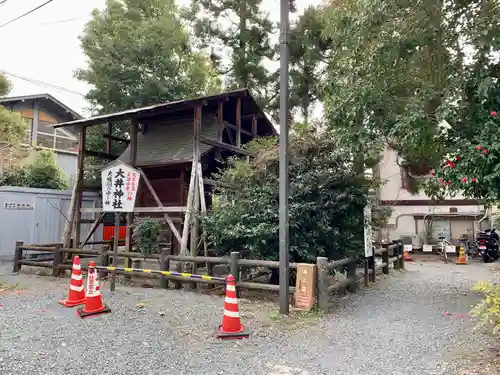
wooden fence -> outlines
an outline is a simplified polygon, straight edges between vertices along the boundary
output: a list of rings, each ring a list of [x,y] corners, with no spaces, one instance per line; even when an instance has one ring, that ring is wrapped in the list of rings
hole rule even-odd
[[[330,295],[344,289],[351,293],[356,293],[360,281],[358,277],[356,260],[349,258],[334,261],[330,261],[324,257],[317,257],[317,294],[318,308],[324,311],[328,310]],[[381,270],[383,274],[389,274],[390,264],[393,264],[394,269],[399,270],[404,269],[403,243],[400,241],[385,245],[380,249],[374,251],[373,257],[369,258],[364,261],[365,268],[363,274],[364,285],[368,286],[370,282],[375,283],[377,271]],[[329,276],[332,270],[337,270],[340,269],[346,269],[346,277],[345,279],[330,285],[329,280]],[[376,256],[381,256],[383,262],[377,265],[375,260]],[[393,257],[389,256],[392,251]]]
[[[50,268],[53,276],[61,276],[63,270],[72,268],[71,259],[74,255],[95,257],[97,265],[103,267],[109,267],[111,258],[114,254],[112,250],[112,240],[88,243],[95,245],[101,245],[101,249],[64,248],[61,243],[40,245],[25,245],[21,242],[16,242],[15,255],[13,263],[13,272],[19,272],[23,265],[28,266]],[[180,256],[170,254],[170,248],[163,248],[160,254],[146,256],[138,252],[118,252],[116,257],[128,259],[128,267],[132,267],[132,258],[155,260],[159,262],[160,271],[171,271],[171,261],[176,261],[175,271],[180,272],[181,263],[190,263],[195,265],[193,269],[199,264],[206,264],[208,276],[213,276],[212,266],[217,265],[228,265],[229,273],[235,276],[238,288],[274,291],[279,291],[279,285],[259,283],[246,280],[239,280],[241,267],[259,267],[271,269],[279,269],[279,261],[241,259],[239,252],[231,252],[229,257]],[[317,257],[317,285],[318,307],[326,312],[330,294],[343,289],[353,294],[357,291],[360,280],[356,260],[349,258],[333,261],[323,257]],[[367,261],[361,278],[367,286],[370,282],[375,282],[377,271],[382,270],[383,274],[389,274],[389,265],[393,262],[395,270],[404,268],[402,242],[397,242],[375,251],[373,257]],[[116,274],[124,275],[128,278],[133,277],[151,278],[160,277],[162,288],[169,288],[169,281],[173,281],[175,289],[181,289],[183,282],[195,287],[196,283],[215,284],[225,284],[221,279],[201,278],[193,279],[172,275],[131,273],[120,270],[115,270]],[[331,270],[346,269],[347,278],[329,285],[329,276]],[[36,252],[52,255],[48,257],[42,257],[30,260],[23,255],[27,252]],[[106,277],[110,271],[99,269],[100,278]],[[382,261],[381,265],[376,265],[375,256],[381,256]],[[289,269],[297,269],[297,263],[289,263]],[[290,286],[290,291],[295,292],[295,286]],[[389,257],[390,251],[395,256]],[[88,269],[82,265],[83,271]]]

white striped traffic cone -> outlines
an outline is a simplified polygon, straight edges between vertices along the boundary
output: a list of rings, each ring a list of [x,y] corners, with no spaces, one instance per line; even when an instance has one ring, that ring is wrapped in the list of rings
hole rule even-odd
[[[249,337],[249,333],[245,329],[240,320],[239,309],[234,276],[229,275],[226,280],[226,294],[224,306],[224,314],[222,322],[217,331],[216,336],[219,339],[244,339]]]
[[[79,305],[83,305],[85,301],[85,293],[83,283],[83,278],[81,270],[80,260],[79,256],[75,256],[73,262],[72,273],[70,281],[68,299],[59,301],[60,304],[66,307],[74,307]]]
[[[95,267],[94,261],[90,261],[89,265],[87,281],[87,289],[86,293],[85,304],[83,308],[78,308],[77,313],[81,318],[85,318],[91,316],[112,312],[107,306],[103,304],[102,299],[100,292],[100,288]]]

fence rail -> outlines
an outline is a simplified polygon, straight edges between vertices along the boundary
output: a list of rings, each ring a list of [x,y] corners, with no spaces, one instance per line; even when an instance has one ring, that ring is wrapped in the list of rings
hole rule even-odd
[[[238,288],[274,291],[279,291],[279,285],[266,284],[239,279],[241,267],[260,267],[274,269],[279,269],[279,261],[240,259],[240,252],[231,252],[229,257],[220,257],[188,256],[172,255],[169,248],[163,248],[160,254],[146,256],[138,252],[118,252],[116,257],[129,259],[128,267],[110,267],[110,257],[114,256],[114,252],[110,250],[112,245],[111,241],[98,241],[102,249],[63,248],[62,244],[36,245],[25,245],[21,242],[16,242],[16,246],[12,272],[19,272],[23,265],[29,266],[51,268],[53,276],[60,276],[64,270],[72,268],[71,259],[66,260],[66,255],[79,255],[97,257],[98,269],[101,278],[112,272],[130,278],[132,274],[136,277],[159,277],[163,288],[169,288],[169,281],[173,281],[175,289],[180,289],[183,283],[194,285],[198,283],[224,285],[224,278],[213,276],[212,265],[225,265],[229,267],[229,274],[234,275]],[[342,291],[356,294],[360,282],[356,260],[351,258],[331,261],[324,257],[318,257],[316,262],[317,278],[317,299],[319,309],[327,311],[331,294]],[[399,241],[374,251],[373,256],[364,261],[365,268],[361,278],[366,286],[376,281],[376,274],[380,271],[384,274],[389,274],[390,264],[396,270],[404,268],[403,243]],[[145,269],[132,266],[132,258],[137,258],[159,261],[160,270]],[[196,264],[207,264],[207,275],[199,275],[195,273],[180,272],[182,262],[195,265],[192,270],[196,270]],[[44,257],[40,259],[25,259],[23,253],[29,251],[53,254],[52,261]],[[331,284],[329,274],[340,269],[345,270],[346,278]],[[289,263],[290,269],[297,269],[298,263]],[[175,270],[170,269],[170,261],[176,261]],[[376,257],[381,257],[381,263],[377,265]],[[295,287],[290,285],[290,291],[295,292]],[[82,270],[86,271],[88,268],[82,265]],[[393,257],[389,256],[392,251]]]

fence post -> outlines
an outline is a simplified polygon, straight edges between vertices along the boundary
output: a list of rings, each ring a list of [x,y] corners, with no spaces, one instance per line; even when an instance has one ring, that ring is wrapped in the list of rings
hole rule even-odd
[[[99,265],[103,267],[107,267],[109,264],[109,258],[107,254],[109,250],[109,245],[102,244],[101,246],[99,258]],[[99,277],[102,281],[106,276],[106,271],[107,270],[101,269],[97,272],[99,272]]]
[[[62,262],[63,258],[62,254],[61,249],[62,246],[58,244],[54,248],[54,256],[52,274],[53,278],[61,275],[61,270],[60,266]]]
[[[237,298],[240,298],[240,293],[238,285],[239,277],[239,252],[231,252],[230,255],[230,264],[229,262],[230,270],[230,274],[234,277],[235,281]]]
[[[397,257],[396,258],[396,260],[394,262],[394,268],[395,270],[399,270],[400,266],[399,253],[399,246],[395,240],[392,241],[393,251],[393,256]]]
[[[22,266],[20,263],[22,260],[22,251],[23,241],[16,241],[14,258],[13,263],[13,273],[16,273],[20,271]]]
[[[382,262],[386,264],[382,269],[383,274],[389,274],[389,257],[388,244],[383,244],[382,249]]]
[[[328,302],[329,298],[328,293],[328,258],[324,257],[317,257],[317,294],[318,308],[324,312],[328,311],[328,307],[329,303]]]
[[[161,271],[169,271],[170,266],[169,253],[168,249],[166,247],[161,249],[161,255],[160,253],[161,261]],[[164,289],[168,289],[169,283],[168,285],[168,280],[163,274],[161,277],[161,287]]]
[[[405,267],[404,256],[404,246],[402,240],[398,240],[399,253],[401,257],[400,260],[400,268],[402,271]]]
[[[356,268],[357,270],[356,263],[356,262],[353,258],[347,265],[347,277],[350,281],[347,290],[351,293],[356,293],[358,288],[356,273]]]

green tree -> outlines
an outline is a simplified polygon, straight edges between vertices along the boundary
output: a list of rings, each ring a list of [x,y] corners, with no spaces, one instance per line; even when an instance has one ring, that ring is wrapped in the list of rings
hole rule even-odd
[[[305,123],[309,123],[309,116],[313,105],[321,99],[320,83],[323,76],[327,56],[330,51],[330,46],[327,40],[322,38],[323,26],[321,19],[321,7],[316,7],[310,6],[300,15],[295,23],[291,25],[290,36],[290,109],[298,109],[303,118]]]
[[[189,34],[182,24],[173,0],[107,0],[106,7],[101,11],[94,9],[91,20],[86,26],[84,32],[80,39],[83,50],[88,60],[88,67],[77,71],[75,77],[93,86],[86,97],[99,112],[108,113],[153,104],[203,95],[219,88],[219,79],[208,58],[191,47]]]
[[[212,59],[224,78],[225,86],[229,88],[247,87],[254,92],[261,105],[266,106],[276,98],[276,93],[271,84],[277,77],[276,73],[269,72],[264,65],[265,59],[274,59],[276,52],[276,46],[271,40],[275,27],[268,17],[262,10],[262,0],[193,0],[190,9],[184,14],[192,22],[194,30],[202,48],[210,47]]]
[[[425,187],[428,194],[438,199],[447,196],[454,196],[460,194],[468,198],[478,199],[490,204],[500,201],[500,145],[498,141],[500,137],[500,122],[496,112],[492,111],[486,121],[470,139],[456,138],[454,142],[456,149],[441,163],[431,173],[436,177],[429,180]]]
[[[444,119],[457,126],[451,133],[456,133],[459,123],[457,119],[465,122],[462,128],[476,129],[482,124],[469,115],[473,112],[477,113],[485,91],[494,84],[496,75],[492,67],[494,53],[498,50],[498,36],[500,32],[500,9],[494,0],[464,2],[418,1],[345,0],[341,2],[332,2],[324,8],[324,37],[333,44],[331,57],[328,66],[328,76],[324,80],[325,106],[330,126],[345,130],[343,134],[354,144],[365,144],[372,139],[377,139],[383,145],[388,144],[397,151],[414,174],[424,174],[443,157],[452,145],[453,137],[444,137],[437,125]]]
[[[313,262],[317,256],[327,256],[332,260],[359,253],[362,248],[363,237],[359,235],[359,228],[363,228],[363,216],[359,214],[367,202],[373,199],[373,187],[377,186],[377,182],[356,173],[350,158],[331,134],[313,131],[308,127],[297,126],[292,136],[290,154],[293,161],[290,168],[290,257],[292,261]],[[243,257],[278,260],[278,227],[279,223],[278,208],[279,151],[274,138],[253,140],[247,147],[258,155],[249,163],[239,159],[230,159],[228,167],[217,176],[217,181],[222,182],[215,193],[217,205],[201,220],[211,243],[222,255],[236,250],[241,252]]]
[[[21,142],[24,140],[28,126],[27,122],[23,120],[21,115],[19,113],[10,111],[0,105],[0,174],[3,169],[4,164],[11,164],[11,160],[15,159],[15,154]],[[11,85],[7,78],[4,75],[0,74],[0,97],[8,95],[11,89]]]
[[[37,156],[34,162],[30,164],[22,166],[13,166],[6,170],[0,179],[0,186],[15,186],[35,188],[41,188],[62,190],[68,188],[67,178],[61,170],[56,166],[54,153],[49,150],[37,150]]]

